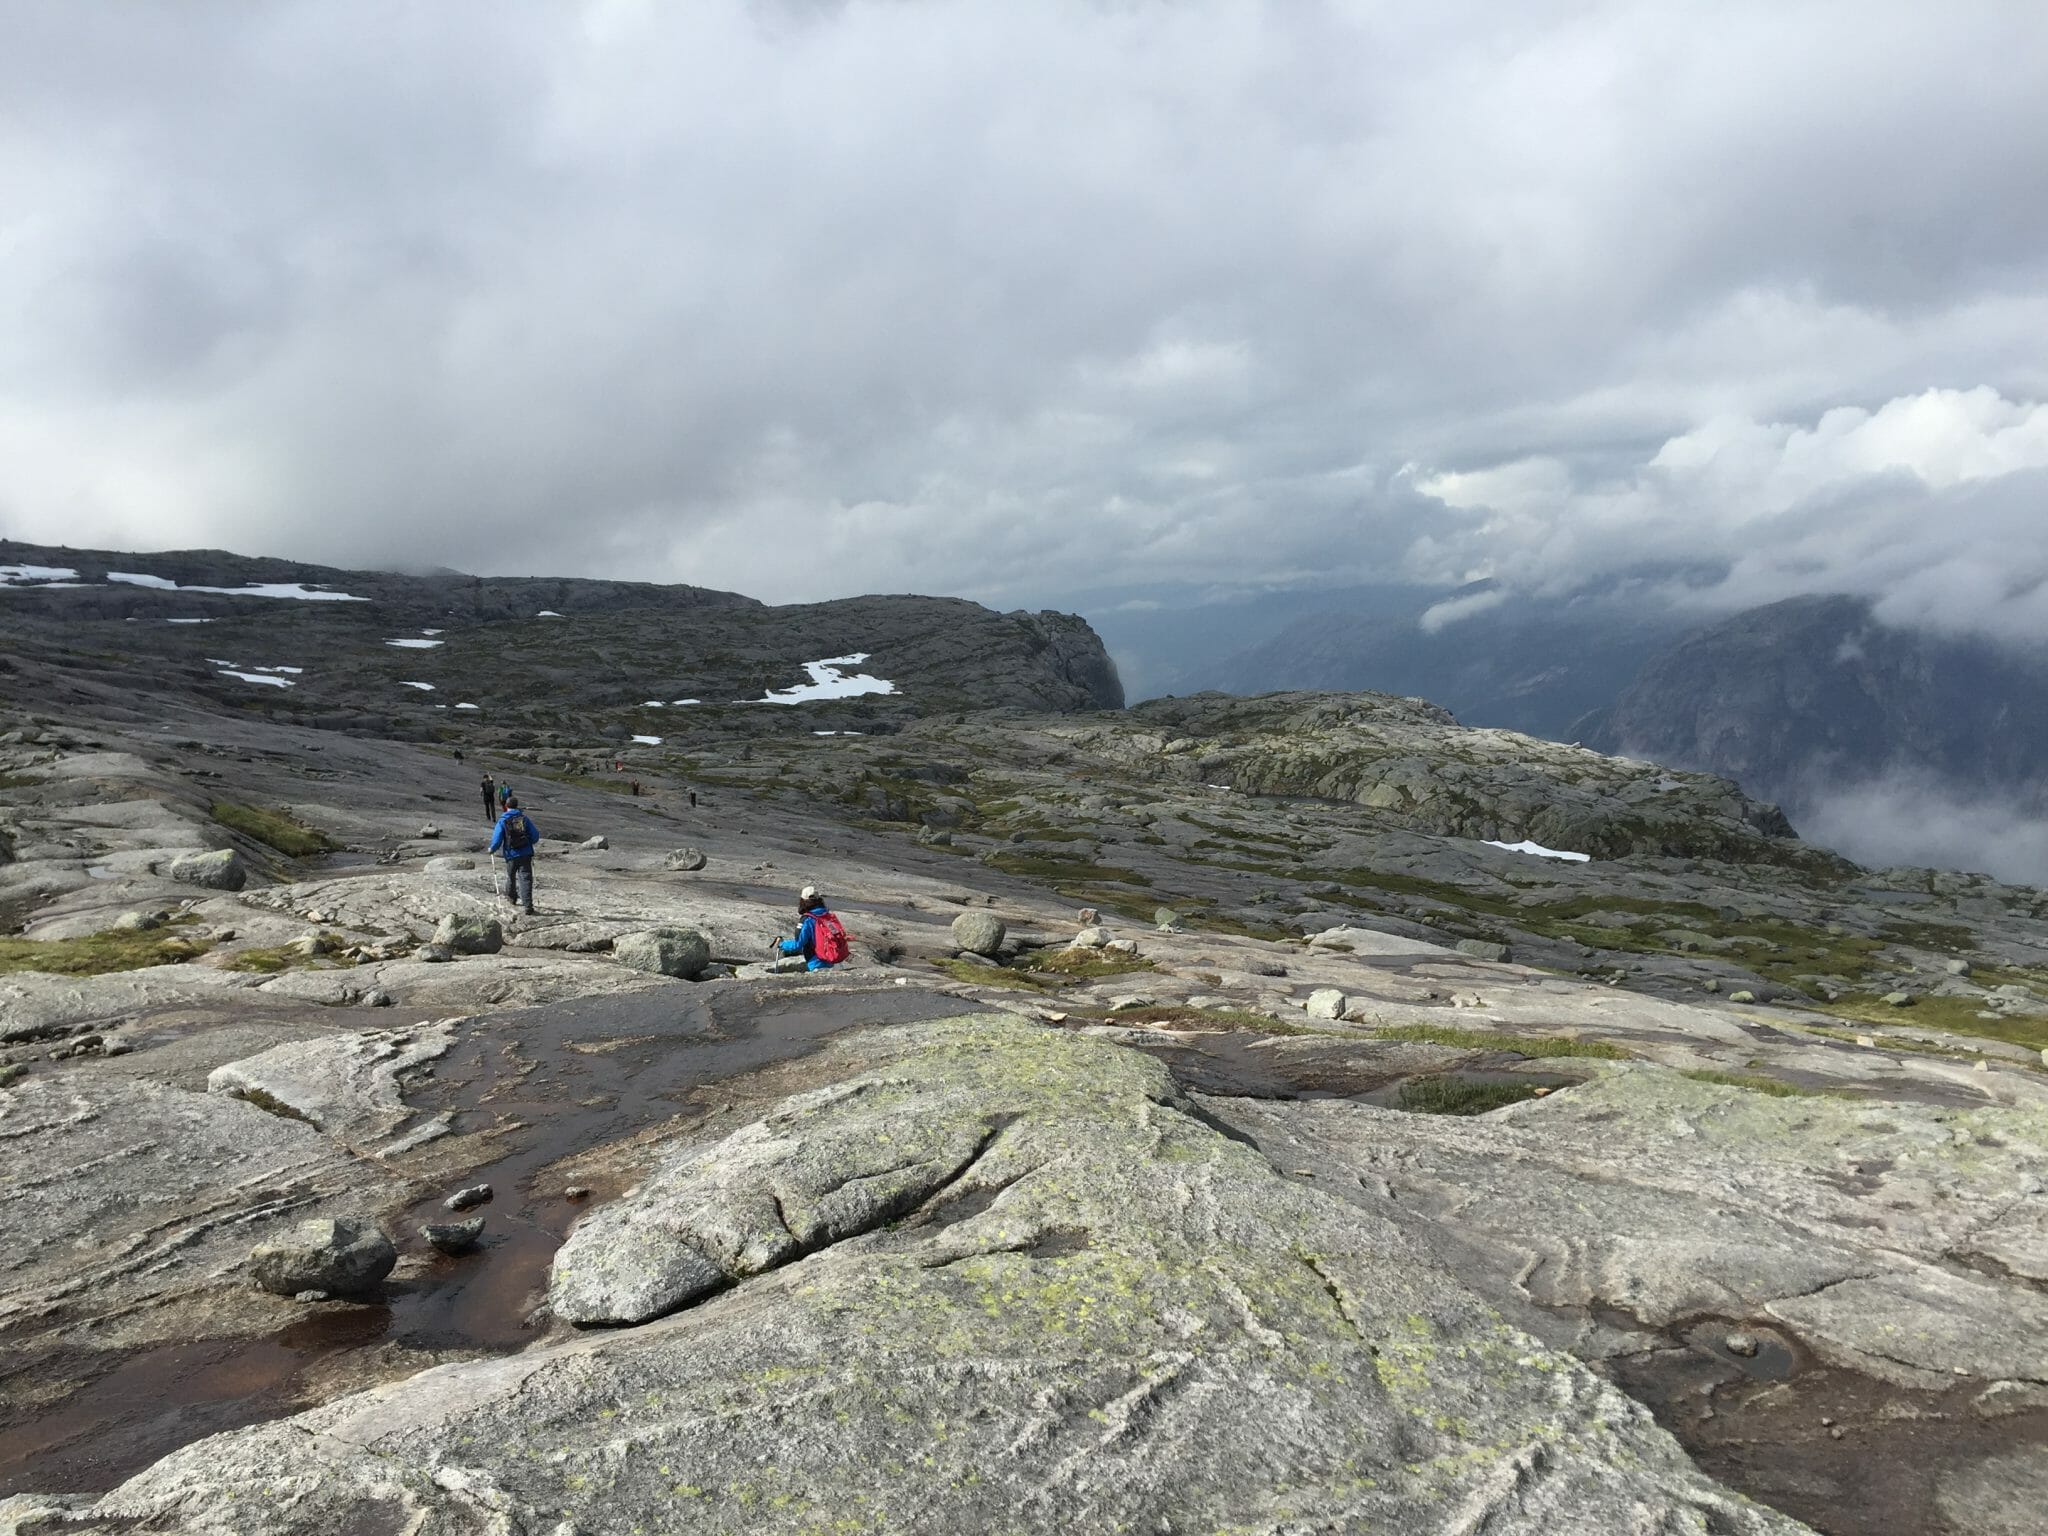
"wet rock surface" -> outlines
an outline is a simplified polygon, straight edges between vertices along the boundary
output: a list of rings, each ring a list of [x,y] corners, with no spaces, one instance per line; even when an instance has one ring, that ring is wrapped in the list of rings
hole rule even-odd
[[[361,1296],[374,1290],[393,1269],[398,1254],[388,1238],[373,1224],[364,1220],[327,1218],[301,1222],[286,1235],[252,1248],[249,1263],[251,1277],[260,1288],[278,1295],[324,1301],[331,1296]]]

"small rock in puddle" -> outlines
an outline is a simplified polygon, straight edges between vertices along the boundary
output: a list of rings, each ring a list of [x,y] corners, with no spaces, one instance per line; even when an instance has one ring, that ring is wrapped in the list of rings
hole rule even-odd
[[[490,1201],[493,1197],[492,1186],[486,1182],[458,1190],[443,1202],[445,1208],[452,1211],[461,1211]]]
[[[426,1223],[421,1228],[421,1234],[431,1246],[444,1255],[455,1256],[471,1252],[479,1245],[485,1225],[485,1219],[480,1217],[466,1221],[450,1223]]]
[[[381,1230],[370,1222],[342,1219],[316,1219],[301,1222],[283,1239],[256,1245],[249,1258],[255,1282],[268,1292],[298,1298],[311,1291],[331,1295],[358,1295],[375,1289],[396,1265],[396,1250]]]

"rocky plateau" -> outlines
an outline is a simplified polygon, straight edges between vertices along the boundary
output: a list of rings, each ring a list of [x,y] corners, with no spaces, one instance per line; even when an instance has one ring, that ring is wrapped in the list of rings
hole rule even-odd
[[[2048,1508],[2048,897],[1962,872],[1859,869],[1726,780],[1459,724],[1426,702],[1366,694],[1207,695],[1124,708],[1102,651],[1079,620],[900,597],[782,610],[699,590],[369,576],[218,556],[98,556],[4,545],[0,562],[75,575],[0,591],[0,1233],[0,1533],[1168,1532],[2019,1536]],[[499,894],[477,779],[511,783],[542,831],[531,917]],[[769,961],[807,883],[822,886],[855,940],[847,966],[808,975]],[[854,653],[891,691],[739,705]],[[248,582],[340,590],[361,603],[248,596]]]

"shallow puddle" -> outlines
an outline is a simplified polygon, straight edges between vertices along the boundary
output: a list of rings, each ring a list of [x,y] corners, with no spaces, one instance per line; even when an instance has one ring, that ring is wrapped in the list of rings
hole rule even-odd
[[[851,1029],[958,1016],[969,1004],[913,988],[859,991],[799,984],[775,993],[741,983],[716,982],[689,989],[593,998],[464,1021],[457,1044],[406,1097],[424,1113],[451,1112],[458,1135],[504,1126],[496,1155],[385,1224],[403,1256],[411,1256],[373,1304],[325,1303],[276,1334],[158,1346],[107,1359],[77,1348],[0,1363],[50,1380],[70,1374],[81,1383],[55,1406],[0,1410],[0,1492],[102,1492],[171,1451],[205,1435],[290,1413],[328,1396],[310,1378],[349,1379],[353,1357],[366,1377],[380,1374],[374,1355],[405,1350],[509,1352],[531,1341],[553,1253],[579,1214],[618,1192],[593,1179],[591,1197],[571,1202],[562,1191],[568,1180],[543,1172],[563,1159],[708,1108],[697,1098],[703,1089],[815,1051],[828,1037]],[[492,1184],[493,1199],[462,1215],[487,1218],[483,1247],[458,1259],[433,1254],[417,1232],[424,1221],[452,1219],[440,1202],[456,1186]]]

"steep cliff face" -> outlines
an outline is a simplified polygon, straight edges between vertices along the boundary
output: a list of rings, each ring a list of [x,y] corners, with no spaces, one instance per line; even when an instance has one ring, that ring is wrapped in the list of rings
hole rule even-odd
[[[1874,620],[1866,601],[1848,597],[1797,598],[1749,611],[1687,637],[1651,660],[1610,709],[1583,722],[1582,738],[1604,750],[1631,752],[1736,778],[1748,791],[1795,805],[1830,788],[1903,773],[1964,787],[2037,794],[2048,788],[2048,655],[1888,627]]]

